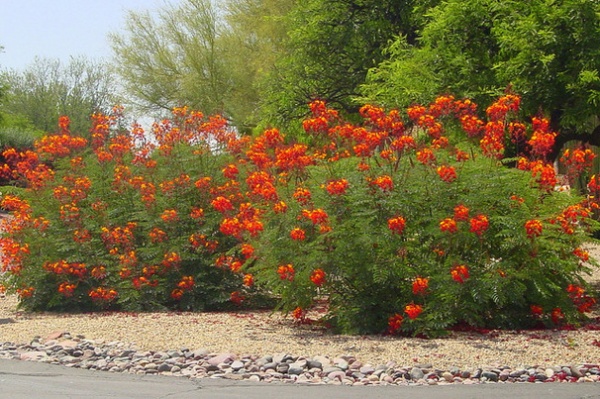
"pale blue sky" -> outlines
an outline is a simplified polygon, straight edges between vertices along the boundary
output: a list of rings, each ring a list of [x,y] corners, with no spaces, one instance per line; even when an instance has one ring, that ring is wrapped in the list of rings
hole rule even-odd
[[[83,55],[92,59],[102,58],[107,60],[111,58],[111,51],[107,37],[108,33],[123,29],[127,10],[151,10],[163,7],[167,2],[166,0],[0,0],[0,46],[4,46],[4,52],[0,53],[0,69],[11,68],[22,70],[33,62],[35,56],[46,57],[68,62],[70,56]],[[171,0],[168,3],[177,3],[177,1]]]

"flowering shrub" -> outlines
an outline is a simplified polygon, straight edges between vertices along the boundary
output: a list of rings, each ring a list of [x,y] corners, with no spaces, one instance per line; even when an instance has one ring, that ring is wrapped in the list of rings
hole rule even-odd
[[[328,322],[342,331],[353,333],[381,332],[436,335],[458,323],[488,327],[519,328],[541,324],[553,325],[580,322],[595,301],[581,276],[589,259],[582,245],[597,224],[589,217],[596,203],[553,190],[557,180],[554,168],[544,160],[557,134],[548,131],[548,122],[535,117],[530,127],[516,119],[520,98],[509,94],[487,109],[488,121],[477,118],[475,103],[442,96],[428,107],[416,106],[408,110],[410,129],[405,128],[398,113],[367,106],[360,110],[365,122],[355,126],[340,120],[338,114],[319,103],[310,105],[315,117],[307,119],[303,125],[315,145],[302,168],[278,168],[273,158],[288,144],[280,141],[271,152],[265,151],[258,165],[241,152],[237,159],[248,168],[268,172],[278,182],[275,202],[264,210],[265,230],[253,239],[255,261],[244,268],[255,276],[256,284],[264,284],[281,298],[280,307],[303,317],[318,297],[329,302]],[[506,146],[524,141],[517,168],[507,168],[501,163]],[[583,289],[584,294],[570,287],[571,283]],[[285,203],[284,212],[275,205]],[[285,165],[296,164],[290,158]]]
[[[221,117],[204,118],[200,113],[175,108],[173,119],[156,123],[151,133],[146,133],[137,125],[129,131],[119,131],[119,109],[112,116],[94,115],[90,142],[69,132],[68,118],[61,118],[58,133],[49,135],[36,142],[36,151],[21,154],[12,149],[4,150],[12,176],[22,178],[28,188],[23,199],[5,195],[0,204],[14,215],[2,225],[7,234],[0,239],[3,256],[3,270],[8,272],[8,279],[21,298],[21,305],[29,309],[101,309],[108,308],[134,310],[169,308],[190,309],[213,309],[231,305],[231,292],[238,290],[245,292],[251,288],[240,289],[244,275],[239,271],[242,261],[218,256],[238,244],[238,240],[222,232],[226,230],[222,214],[242,195],[237,184],[229,179],[235,173],[219,153],[233,135]]]
[[[5,154],[12,163],[2,169],[23,180],[28,187],[25,197],[4,196],[1,206],[14,214],[0,242],[9,287],[19,293],[23,306],[33,309],[91,309],[111,307],[129,310],[158,308],[201,309],[248,303],[261,290],[275,296],[279,307],[303,322],[312,305],[328,302],[327,321],[341,332],[438,335],[459,322],[475,326],[511,328],[581,322],[596,300],[582,277],[591,261],[583,245],[596,225],[591,217],[598,195],[587,199],[552,190],[558,181],[553,167],[544,161],[556,136],[543,118],[534,118],[530,125],[516,119],[520,97],[507,94],[486,110],[487,119],[479,119],[476,104],[443,95],[430,105],[409,107],[406,122],[399,113],[367,105],[361,108],[362,124],[350,124],[319,100],[309,105],[313,115],[302,123],[309,145],[289,141],[278,129],[270,129],[255,138],[236,136],[219,117],[207,118],[183,108],[174,109],[174,118],[155,124],[150,136],[135,125],[130,131],[119,131],[115,117],[96,115],[90,142],[71,135],[64,119],[59,133],[39,141],[33,154]],[[523,142],[514,169],[503,166],[504,149]],[[567,156],[575,174],[589,158]],[[592,192],[600,186],[594,176],[589,186]]]

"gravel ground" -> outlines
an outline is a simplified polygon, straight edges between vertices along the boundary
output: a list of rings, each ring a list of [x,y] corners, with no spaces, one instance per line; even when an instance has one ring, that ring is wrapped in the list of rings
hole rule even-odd
[[[589,364],[598,364],[600,360],[600,332],[592,329],[573,331],[548,330],[519,332],[509,331],[493,331],[488,334],[454,332],[448,337],[440,339],[425,339],[397,337],[333,335],[310,326],[295,326],[291,318],[265,311],[212,313],[157,313],[135,314],[125,313],[64,315],[52,314],[30,314],[17,311],[15,297],[0,298],[0,342],[29,343],[35,336],[46,337],[57,331],[63,331],[99,342],[117,341],[134,345],[141,350],[163,351],[184,349],[203,349],[216,353],[230,352],[240,355],[268,355],[283,353],[306,357],[323,356],[331,357],[351,356],[366,364],[376,365],[391,362],[407,366],[426,364],[438,369],[459,368],[463,370],[507,366],[512,368],[547,367]],[[592,254],[600,259],[600,247],[594,247]],[[591,277],[594,283],[600,283],[600,272]],[[594,315],[598,321],[595,327],[600,328],[600,315],[597,309]]]

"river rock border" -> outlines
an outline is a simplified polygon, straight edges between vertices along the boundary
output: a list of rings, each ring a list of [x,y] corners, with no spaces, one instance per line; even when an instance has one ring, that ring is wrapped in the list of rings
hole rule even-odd
[[[334,358],[322,356],[306,357],[283,353],[264,356],[254,355],[239,355],[232,353],[212,353],[205,349],[192,350],[188,348],[165,351],[143,351],[123,342],[98,342],[64,332],[56,332],[43,339],[37,336],[28,344],[18,344],[7,342],[0,345],[0,358],[42,362],[84,369],[137,374],[157,374],[193,378],[217,378],[263,382],[276,382],[302,384],[362,385],[437,385],[485,383],[600,382],[600,364],[565,365],[547,368],[533,366],[514,369],[508,366],[462,370],[458,368],[447,370],[434,369],[431,364],[419,364],[411,366],[400,366],[393,362],[377,365],[365,364],[352,356],[341,356]]]

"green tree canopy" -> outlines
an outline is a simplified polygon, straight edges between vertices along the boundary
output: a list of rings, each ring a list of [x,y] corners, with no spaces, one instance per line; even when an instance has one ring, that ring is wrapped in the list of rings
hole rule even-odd
[[[368,70],[384,60],[382,51],[395,36],[402,33],[411,44],[416,40],[423,12],[438,1],[430,0],[308,0],[297,3],[295,8],[286,16],[285,22],[289,27],[289,39],[286,43],[286,52],[269,78],[264,93],[264,101],[268,119],[280,122],[288,121],[306,113],[306,103],[317,98],[325,100],[329,103],[350,113],[357,112],[357,106],[353,98],[358,94],[358,88],[365,80]]]
[[[563,131],[556,145],[557,151],[567,139],[582,138],[600,145],[600,134],[588,135],[596,128],[600,97],[600,2],[585,0],[537,0],[527,1],[475,0],[448,0],[432,9],[418,40],[418,46],[411,46],[404,37],[398,38],[388,49],[389,58],[372,71],[363,90],[369,100],[390,106],[403,106],[410,102],[447,91],[457,95],[473,97],[483,104],[489,104],[492,97],[509,88],[523,96],[523,111],[532,115],[541,111],[551,118],[552,128]]]
[[[207,113],[221,113],[243,131],[257,124],[258,92],[257,85],[258,77],[271,67],[278,53],[278,48],[286,31],[279,18],[287,13],[294,0],[229,0],[220,4],[206,0],[186,0],[177,5],[167,5],[153,14],[149,12],[129,12],[126,23],[126,34],[111,34],[112,47],[116,57],[117,71],[125,83],[127,91],[137,105],[144,110],[155,111],[167,110],[184,104]]]
[[[23,71],[11,70],[5,70],[1,72],[1,76],[7,87],[6,96],[2,108],[8,119],[14,121],[17,126],[28,127],[46,132],[54,131],[57,127],[58,117],[62,115],[68,115],[71,120],[71,129],[79,134],[86,135],[91,125],[90,116],[96,112],[107,112],[116,102],[116,87],[115,80],[106,64],[81,57],[71,59],[67,65],[62,64],[59,60],[36,58],[32,64]]]

